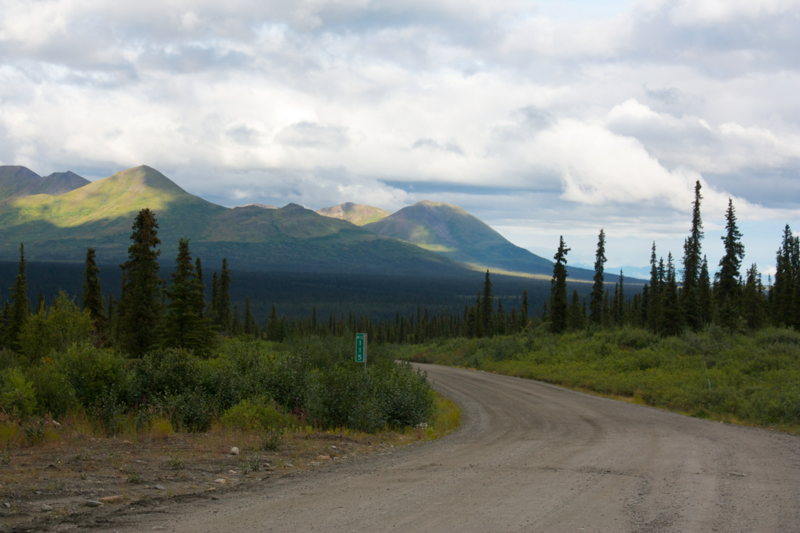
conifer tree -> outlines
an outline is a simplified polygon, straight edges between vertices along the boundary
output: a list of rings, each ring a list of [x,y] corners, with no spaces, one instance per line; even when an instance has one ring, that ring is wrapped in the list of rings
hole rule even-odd
[[[663,320],[661,330],[664,335],[671,336],[678,335],[681,331],[683,326],[680,305],[678,301],[678,291],[675,268],[671,251],[668,255],[666,279],[665,289],[663,295]]]
[[[573,290],[571,303],[569,309],[569,329],[574,330],[582,330],[585,326],[585,309],[581,307],[580,298],[577,290]]]
[[[197,354],[207,354],[213,342],[214,334],[207,320],[201,316],[199,312],[203,298],[203,290],[192,262],[188,239],[182,238],[179,242],[175,271],[171,274],[171,281],[167,291],[169,301],[161,332],[162,345],[166,347],[187,349]]]
[[[114,336],[117,328],[117,302],[114,297],[112,292],[109,292],[108,302],[107,306],[106,317],[106,328],[109,338]]]
[[[21,242],[20,247],[20,259],[18,273],[15,279],[14,285],[10,288],[12,303],[10,307],[8,320],[5,333],[5,346],[16,351],[20,351],[19,337],[22,330],[29,318],[30,314],[30,305],[27,294],[26,262],[24,252],[24,246]]]
[[[603,323],[603,327],[611,327],[613,319],[613,315],[611,311],[610,292],[607,288],[604,292],[602,314]]]
[[[201,260],[198,256],[195,261],[195,277],[198,282],[202,292],[202,298],[197,302],[199,306],[197,310],[198,315],[205,318],[205,291],[206,287],[204,283],[204,279]]]
[[[215,324],[219,326],[225,331],[230,331],[232,327],[231,304],[229,291],[231,280],[226,258],[223,257],[221,273],[218,282],[218,286],[217,299],[214,305],[216,315]]]
[[[647,320],[647,324],[650,330],[654,332],[658,332],[661,324],[661,296],[659,274],[659,266],[657,261],[656,248],[655,242],[653,242],[650,261],[651,269],[648,312]]]
[[[523,297],[521,309],[520,320],[520,330],[524,330],[527,326],[529,319],[529,306],[527,289],[523,289]]]
[[[92,326],[97,333],[98,337],[102,340],[105,335],[107,320],[107,316],[105,312],[100,279],[100,269],[96,266],[95,251],[93,248],[88,248],[85,261],[84,281],[83,285],[82,308],[89,311],[92,322]]]
[[[133,243],[128,250],[128,261],[121,266],[123,273],[123,282],[118,319],[120,343],[122,349],[132,356],[140,357],[156,344],[157,340],[155,333],[159,329],[162,316],[162,308],[160,302],[162,283],[158,275],[159,267],[157,259],[161,252],[155,248],[162,243],[158,236],[158,226],[155,215],[150,209],[145,208],[138,213],[134,221],[131,238]]]
[[[275,342],[279,342],[283,340],[282,336],[282,332],[280,320],[278,317],[275,305],[273,305],[271,312],[268,319],[267,326],[267,340]]]
[[[744,255],[744,246],[741,242],[742,235],[739,231],[736,222],[735,210],[731,198],[726,214],[726,233],[722,238],[726,252],[720,262],[719,283],[719,290],[714,292],[718,300],[720,319],[723,326],[733,329],[738,327],[739,318],[742,314],[741,305],[741,294],[740,273],[741,265]]]
[[[604,231],[602,228],[599,234],[594,269],[595,269],[593,286],[590,299],[590,307],[589,322],[595,326],[600,326],[603,322],[602,311],[605,288],[604,283],[604,265],[607,261],[605,254],[605,236]]]
[[[36,309],[35,313],[38,314],[46,310],[46,303],[44,294],[42,289],[40,288],[37,298],[36,305]]]
[[[494,332],[494,304],[492,292],[492,284],[490,278],[489,270],[486,270],[485,279],[483,287],[483,294],[481,302],[482,306],[481,311],[482,329],[485,336],[491,337]]]
[[[247,335],[256,335],[258,327],[255,319],[252,313],[251,302],[250,298],[246,296],[245,306],[244,329],[244,333]],[[315,308],[314,310],[314,320],[312,321],[315,328],[316,324]]]
[[[762,328],[765,324],[765,318],[766,300],[760,274],[755,262],[747,272],[746,282],[743,294],[743,307],[744,317],[747,323],[748,329],[755,330]]]
[[[698,292],[701,322],[704,326],[713,321],[714,313],[714,304],[707,259],[704,255],[701,268],[698,285]]]
[[[617,305],[616,313],[617,317],[617,323],[620,325],[624,325],[626,321],[626,307],[624,291],[624,275],[622,269],[620,270],[618,286],[619,286]]]
[[[555,333],[561,333],[566,329],[568,316],[567,283],[566,256],[570,250],[565,243],[562,235],[557,252],[554,257],[555,261],[553,275],[551,282],[550,313],[551,330]]]
[[[797,242],[788,223],[784,230],[781,246],[778,250],[777,255],[775,279],[770,292],[772,302],[774,321],[776,325],[793,326],[795,322],[796,309],[798,305],[795,295],[796,291],[796,286],[800,284],[798,277],[800,273],[794,266],[798,261],[798,249]]]
[[[506,315],[504,309],[502,305],[502,300],[498,298],[498,307],[494,330],[496,334],[501,335],[506,335]]]
[[[698,331],[703,324],[699,290],[699,280],[701,264],[701,241],[703,237],[703,228],[700,210],[701,196],[701,185],[698,179],[695,186],[695,198],[693,204],[692,228],[689,236],[684,242],[683,277],[680,299],[686,325],[694,331]]]
[[[218,302],[219,296],[219,285],[218,276],[215,270],[212,275],[212,283],[211,298],[207,312],[207,316],[208,315],[213,325],[218,326],[217,321],[218,315],[216,306]]]

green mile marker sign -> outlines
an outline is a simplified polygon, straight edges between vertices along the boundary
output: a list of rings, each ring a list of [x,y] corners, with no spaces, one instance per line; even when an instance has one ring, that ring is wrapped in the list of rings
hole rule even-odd
[[[367,354],[367,334],[363,333],[356,333],[356,362],[366,364]]]

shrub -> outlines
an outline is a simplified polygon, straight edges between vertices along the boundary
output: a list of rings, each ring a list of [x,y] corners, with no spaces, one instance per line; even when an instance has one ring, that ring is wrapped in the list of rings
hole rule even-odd
[[[225,427],[246,430],[251,430],[258,429],[262,430],[282,428],[292,425],[295,421],[292,417],[281,412],[270,402],[268,402],[264,397],[253,400],[246,399],[227,410],[220,420]]]
[[[55,356],[56,363],[71,384],[78,402],[86,408],[94,407],[99,398],[112,394],[116,395],[115,402],[122,398],[127,384],[126,380],[125,359],[119,354],[111,350],[97,348],[90,345],[71,346],[67,351]]]
[[[19,341],[22,351],[31,363],[54,352],[62,352],[74,345],[82,345],[90,342],[92,329],[91,317],[88,310],[81,311],[78,305],[64,291],[60,291],[55,300],[54,305],[46,311],[41,311],[27,320],[21,332]]]
[[[0,373],[0,408],[6,412],[22,418],[26,418],[32,415],[36,412],[37,402],[35,391],[30,381],[28,381],[22,371],[18,368],[9,368]]]
[[[28,369],[27,374],[34,388],[38,401],[39,413],[44,414],[49,414],[56,417],[62,417],[71,409],[77,407],[78,403],[74,390],[66,374],[60,371],[58,367],[52,360],[45,358],[41,363]]]

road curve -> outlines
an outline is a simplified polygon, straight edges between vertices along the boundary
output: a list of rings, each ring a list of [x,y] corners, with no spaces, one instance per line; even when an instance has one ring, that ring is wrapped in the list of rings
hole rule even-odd
[[[350,531],[523,532],[677,532],[800,531],[800,438],[791,435],[694,419],[649,408],[583,394],[534,381],[446,367],[422,365],[437,389],[463,407],[463,428],[448,438],[264,484],[258,491],[228,494],[215,502],[192,503],[158,515],[141,516],[133,529],[150,530],[155,526],[177,532]]]

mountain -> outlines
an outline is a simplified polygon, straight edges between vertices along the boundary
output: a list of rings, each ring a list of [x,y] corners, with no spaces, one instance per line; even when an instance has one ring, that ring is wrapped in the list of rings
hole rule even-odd
[[[465,271],[464,266],[410,244],[373,234],[346,221],[324,217],[293,203],[276,210],[254,205],[230,209],[212,203],[190,194],[153,168],[141,166],[119,172],[60,195],[23,193],[42,179],[23,167],[0,167],[0,186],[6,194],[0,203],[0,259],[11,260],[18,258],[19,243],[24,241],[27,259],[34,261],[83,261],[87,247],[96,248],[98,262],[121,262],[126,259],[134,215],[146,206],[156,212],[162,244],[162,261],[172,261],[180,238],[190,237],[192,252],[212,268],[216,268],[223,256],[237,269],[341,272],[430,273],[452,274]]]
[[[392,237],[411,243],[454,260],[482,268],[522,274],[551,277],[553,273],[553,262],[513,244],[479,219],[458,206],[440,202],[422,201],[403,209],[381,220],[364,226],[368,230],[380,235]],[[572,280],[589,280],[593,278],[594,271],[570,266],[568,271]],[[618,276],[608,275],[606,281],[616,281]]]
[[[319,214],[327,217],[345,220],[359,226],[361,226],[378,221],[392,214],[383,209],[371,206],[352,203],[348,202],[336,206],[320,209],[316,211]]]
[[[21,197],[40,194],[55,195],[63,194],[84,186],[91,182],[72,172],[55,173],[43,178],[23,166],[0,166],[0,201],[13,197]]]

